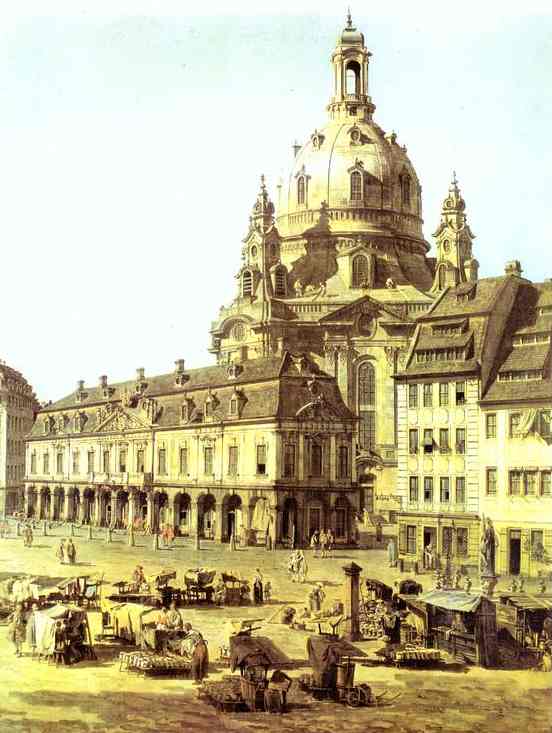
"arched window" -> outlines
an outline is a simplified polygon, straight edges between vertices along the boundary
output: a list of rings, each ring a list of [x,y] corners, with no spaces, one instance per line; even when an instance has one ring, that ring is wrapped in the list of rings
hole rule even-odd
[[[276,296],[286,296],[287,292],[286,271],[284,267],[280,267],[275,271],[274,282],[274,290]]]
[[[409,174],[404,174],[401,178],[401,191],[402,203],[405,205],[410,205],[411,193],[411,180]]]
[[[354,288],[358,288],[366,286],[368,283],[368,263],[367,258],[363,255],[359,254],[353,258],[352,267],[352,284]]]
[[[376,397],[376,378],[374,365],[369,362],[364,362],[358,367],[357,380],[358,408],[359,419],[359,444],[362,449],[373,450],[376,443],[376,424],[375,419]]]
[[[350,197],[351,201],[361,201],[363,197],[362,175],[360,171],[352,171],[350,178]]]
[[[244,339],[245,335],[245,327],[242,321],[238,322],[232,327],[231,334],[232,339],[236,341],[240,341]]]
[[[305,178],[304,176],[300,176],[297,181],[297,203],[304,206],[306,198],[305,193],[306,193]]]
[[[242,296],[248,296],[252,295],[252,273],[247,269],[242,276]]]
[[[347,64],[346,71],[346,93],[352,95],[356,95],[360,94],[360,66],[356,61],[352,61]]]

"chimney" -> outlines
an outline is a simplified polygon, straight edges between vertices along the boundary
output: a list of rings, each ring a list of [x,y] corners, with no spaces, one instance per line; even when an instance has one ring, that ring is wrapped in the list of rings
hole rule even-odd
[[[296,140],[293,145],[293,147],[294,157],[296,158],[301,148],[301,146]]]
[[[175,362],[175,373],[180,374],[184,373],[185,369],[185,360],[183,359],[177,359]]]
[[[108,379],[107,375],[103,375],[99,377],[100,387],[104,388],[108,386]]]
[[[143,381],[145,378],[145,369],[143,368],[137,368],[136,371],[136,381]]]
[[[78,380],[77,383],[77,392],[80,392],[84,390],[84,380]]]
[[[506,263],[505,268],[505,275],[511,275],[521,277],[522,273],[522,268],[520,263],[517,259]]]

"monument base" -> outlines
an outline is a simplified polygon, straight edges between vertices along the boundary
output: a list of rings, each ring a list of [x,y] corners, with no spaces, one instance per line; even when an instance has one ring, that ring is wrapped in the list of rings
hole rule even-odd
[[[488,574],[480,576],[481,586],[481,593],[486,596],[491,597],[493,596],[494,590],[497,584],[498,580],[497,576]]]

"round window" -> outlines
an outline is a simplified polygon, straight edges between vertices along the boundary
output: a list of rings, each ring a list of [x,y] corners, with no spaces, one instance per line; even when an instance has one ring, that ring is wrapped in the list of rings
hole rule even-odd
[[[253,258],[254,260],[257,256],[257,248],[254,244],[254,246],[252,246],[250,252],[252,260]]]
[[[444,252],[449,252],[450,248],[450,244],[448,240],[444,240],[443,244],[443,248]]]

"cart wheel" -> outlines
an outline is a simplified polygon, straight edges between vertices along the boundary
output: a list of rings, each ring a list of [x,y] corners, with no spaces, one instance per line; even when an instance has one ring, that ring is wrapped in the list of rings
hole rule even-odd
[[[348,689],[346,696],[346,703],[351,707],[359,707],[362,702],[362,694],[359,688],[354,688]]]

